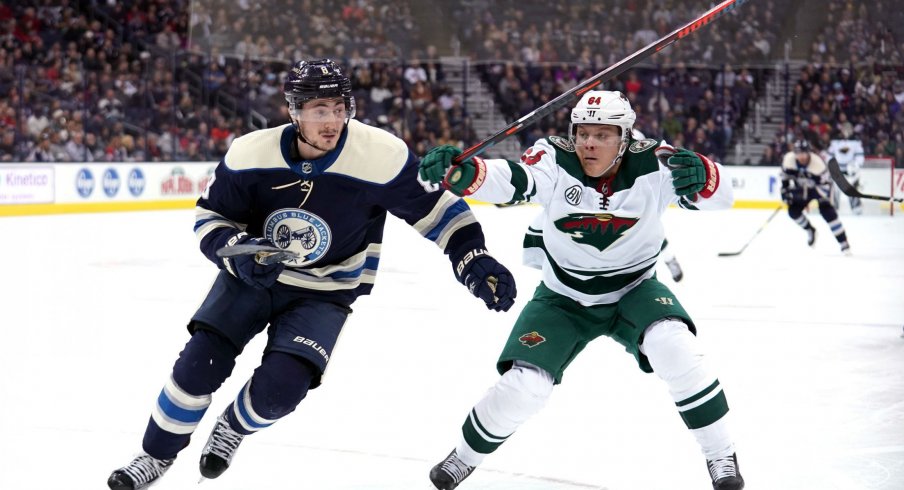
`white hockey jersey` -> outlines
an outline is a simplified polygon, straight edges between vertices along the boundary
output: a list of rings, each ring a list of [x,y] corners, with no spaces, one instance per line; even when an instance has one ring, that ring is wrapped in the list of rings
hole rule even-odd
[[[640,282],[654,275],[656,263],[664,238],[661,216],[670,204],[675,203],[686,209],[723,209],[732,206],[733,194],[730,181],[725,180],[722,166],[703,157],[708,177],[705,189],[690,198],[676,196],[670,170],[659,162],[655,154],[657,148],[671,148],[667,144],[651,139],[632,141],[616,174],[608,179],[593,178],[585,175],[572,145],[568,140],[555,136],[539,140],[523,154],[519,163],[498,159],[475,159],[478,171],[466,194],[478,200],[497,203],[527,201],[543,205],[543,211],[529,227],[524,239],[524,260],[527,265],[541,269],[546,286],[585,305],[609,304],[617,301]]]
[[[835,158],[839,165],[839,168],[849,176],[854,177],[859,176],[860,169],[863,167],[865,156],[864,148],[861,142],[857,140],[832,140],[827,150],[828,158]]]

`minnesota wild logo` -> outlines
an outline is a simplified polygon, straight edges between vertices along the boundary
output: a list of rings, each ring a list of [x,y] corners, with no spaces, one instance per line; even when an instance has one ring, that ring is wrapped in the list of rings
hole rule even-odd
[[[528,348],[532,348],[546,341],[546,338],[540,334],[536,331],[532,331],[519,337],[519,341]]]
[[[638,222],[638,218],[627,218],[619,217],[609,213],[573,213],[554,221],[556,229],[571,236],[575,242],[592,246],[600,251],[604,250],[617,240]]]

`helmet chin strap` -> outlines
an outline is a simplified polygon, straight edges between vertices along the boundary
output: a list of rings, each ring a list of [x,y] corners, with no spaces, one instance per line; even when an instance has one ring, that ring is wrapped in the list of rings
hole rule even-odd
[[[611,169],[620,163],[623,158],[625,150],[627,149],[627,144],[624,140],[620,145],[619,152],[608,167],[597,176],[590,176],[593,177],[601,177],[607,173]]]

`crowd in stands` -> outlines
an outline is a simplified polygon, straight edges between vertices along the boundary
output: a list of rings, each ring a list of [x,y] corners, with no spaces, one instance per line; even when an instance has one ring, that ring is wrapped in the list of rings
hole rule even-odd
[[[810,63],[792,77],[793,86],[788,108],[790,123],[777,135],[761,160],[760,164],[775,164],[788,149],[791,141],[803,137],[821,149],[828,148],[831,139],[856,139],[862,141],[867,155],[891,157],[899,164],[904,162],[904,39],[904,13],[890,0],[862,3],[849,0],[831,0],[826,5],[826,29],[818,35],[811,48]]]
[[[511,0],[492,2],[476,0],[460,0],[457,12],[459,35],[467,52],[476,60],[484,60],[482,73],[489,86],[495,90],[507,119],[515,119],[638,50],[656,41],[711,7],[710,2],[674,2],[666,0],[620,0],[612,2],[566,2],[555,4],[534,0]],[[626,92],[638,115],[638,128],[648,137],[665,138],[674,144],[688,147],[722,161],[726,155],[734,133],[747,117],[749,104],[762,86],[765,70],[734,69],[732,63],[754,63],[768,60],[778,37],[778,24],[774,19],[775,3],[770,0],[745,5],[743,15],[730,14],[693,36],[671,46],[655,55],[655,67],[636,69],[605,87]],[[566,108],[522,136],[525,143],[548,133],[563,134],[567,131],[568,113]]]
[[[541,0],[453,0],[451,8],[463,50],[475,60],[503,60],[527,63],[545,63],[568,62],[588,66],[607,67],[671,32],[678,26],[693,20],[713,6],[713,2],[706,0],[685,1],[663,0],[613,0],[605,2],[571,2],[551,3]],[[774,0],[744,3],[742,13],[730,13],[697,33],[656,54],[658,64],[672,65],[680,61],[713,65],[763,62],[769,60],[777,40],[779,24],[775,16],[779,10]]]
[[[253,129],[288,123],[281,85],[290,61],[331,55],[347,67],[355,88],[359,119],[394,131],[421,153],[440,143],[460,144],[474,139],[459,99],[452,97],[437,62],[412,63],[401,61],[405,55],[438,58],[432,48],[404,52],[403,46],[422,46],[406,0],[390,1],[354,0],[339,8],[324,1],[238,0],[226,10],[221,2],[176,0],[124,2],[110,1],[63,6],[51,1],[33,1],[0,6],[0,161],[116,161],[219,160],[233,139]],[[289,15],[299,9],[308,15]]]
[[[756,94],[757,86],[761,84],[764,70],[735,69],[726,65],[722,69],[690,68],[680,62],[672,69],[650,68],[635,69],[605,85],[606,89],[621,91],[629,98],[637,115],[636,127],[647,137],[668,140],[671,144],[689,148],[721,161],[726,155],[736,127],[747,115],[749,103]],[[501,109],[509,120],[516,119],[597,73],[602,67],[583,68],[567,63],[552,65],[517,65],[510,63],[493,63],[482,66],[482,73],[489,86],[495,89]],[[566,133],[568,129],[570,108],[564,107],[549,118],[540,122],[522,134],[522,142],[529,143],[545,135]]]
[[[0,161],[119,161],[218,160],[235,138],[252,130],[287,123],[281,83],[291,60],[330,56],[345,66],[352,79],[360,120],[395,132],[419,155],[439,144],[470,145],[478,140],[462,102],[446,81],[437,51],[425,41],[414,16],[412,0],[345,0],[337,4],[318,0],[153,0],[64,2],[27,0],[0,4]],[[446,0],[438,3],[436,13],[448,15],[464,51],[476,62],[506,120],[518,118],[708,9],[709,1],[637,0],[552,5],[534,0]],[[637,110],[639,131],[723,160],[770,72],[757,63],[776,58],[780,35],[774,0],[745,3],[742,15],[731,14],[655,55],[655,63],[644,63],[605,86],[625,92]],[[904,101],[904,76],[881,68],[889,63],[902,67],[902,36],[882,26],[896,15],[891,0],[881,0],[868,8],[849,0],[828,1],[826,29],[813,44],[813,64],[804,69],[789,104],[794,120],[769,151],[778,154],[789,134],[810,131],[817,141],[837,130],[869,138],[868,153],[903,156],[901,105]],[[565,108],[520,135],[525,143],[547,134],[565,134],[569,111]]]

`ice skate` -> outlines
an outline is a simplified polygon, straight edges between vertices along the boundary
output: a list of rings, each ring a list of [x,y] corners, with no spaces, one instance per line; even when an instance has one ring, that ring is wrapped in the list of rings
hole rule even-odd
[[[156,481],[167,471],[174,461],[174,459],[169,459],[163,460],[157,459],[145,453],[142,453],[136,457],[127,465],[114,471],[108,479],[108,487],[112,490],[139,490],[147,488]]]
[[[429,477],[436,489],[441,490],[450,490],[454,489],[466,478],[474,471],[475,467],[469,466],[461,461],[458,457],[454,449],[446,458],[431,469]]]
[[[217,478],[229,467],[234,455],[243,439],[244,435],[232,430],[223,412],[217,419],[216,424],[202,452],[199,465],[202,476],[211,479]]]
[[[849,243],[845,241],[840,244],[841,252],[846,256],[852,256],[852,254]]]
[[[680,282],[683,277],[683,272],[676,258],[674,258],[665,261],[671,273],[674,282]]]
[[[807,234],[807,242],[808,246],[813,247],[814,247],[817,235],[817,233],[815,229],[811,224],[806,230]]]
[[[736,454],[730,456],[713,460],[707,460],[707,466],[711,477],[714,490],[742,490],[744,487],[744,481],[739,471]]]

